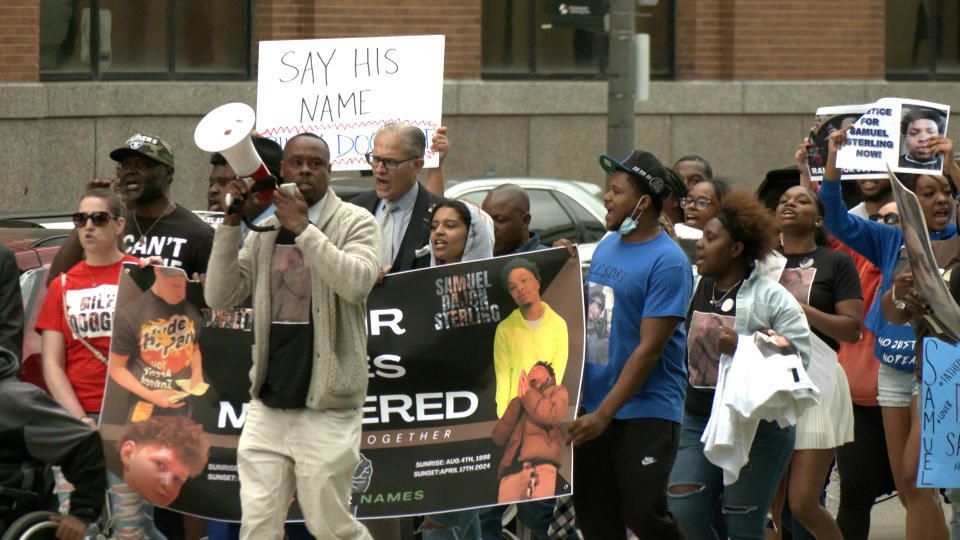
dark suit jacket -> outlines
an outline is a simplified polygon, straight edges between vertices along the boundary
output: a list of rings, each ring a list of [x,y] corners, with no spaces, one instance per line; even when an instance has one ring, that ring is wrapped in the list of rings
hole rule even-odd
[[[430,258],[429,254],[416,258],[414,251],[428,244],[430,232],[430,220],[433,209],[445,199],[429,192],[421,182],[407,229],[404,234],[399,250],[391,268],[391,273],[425,267],[429,266]],[[354,198],[351,202],[368,210],[371,214],[375,214],[376,209],[380,202],[375,190],[371,190]]]

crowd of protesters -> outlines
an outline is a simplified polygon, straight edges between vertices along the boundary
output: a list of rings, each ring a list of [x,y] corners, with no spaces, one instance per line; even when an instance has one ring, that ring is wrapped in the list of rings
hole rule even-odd
[[[843,129],[831,133],[822,183],[811,182],[806,166],[807,141],[797,150],[797,180],[774,194],[753,194],[715,177],[708,160],[691,154],[667,169],[656,156],[638,149],[622,159],[599,156],[610,185],[603,197],[607,235],[597,246],[585,279],[588,317],[605,320],[601,332],[589,324],[579,412],[562,436],[574,449],[573,507],[584,538],[776,538],[867,539],[872,506],[879,496],[895,491],[906,510],[905,538],[945,540],[950,534],[938,490],[916,487],[920,448],[918,361],[922,340],[936,335],[904,255],[898,212],[887,179],[858,180],[862,203],[848,210],[841,195],[837,150],[846,142]],[[55,465],[65,517],[60,519],[61,538],[79,538],[100,513],[100,501],[112,501],[119,538],[186,538],[183,516],[150,505],[168,505],[186,479],[203,468],[209,446],[163,443],[174,435],[136,435],[119,445],[125,474],[107,476],[96,430],[108,375],[140,397],[129,420],[143,430],[187,431],[190,427],[164,428],[164,417],[184,414],[169,392],[138,383],[136,353],[117,366],[108,325],[83,324],[115,306],[122,263],[162,264],[204,281],[204,298],[213,309],[227,309],[253,297],[255,342],[251,408],[238,447],[242,526],[211,523],[210,538],[280,538],[287,502],[296,491],[307,525],[286,528],[288,537],[401,539],[403,524],[396,519],[358,521],[350,511],[350,476],[360,461],[361,406],[366,390],[364,311],[366,295],[389,273],[544,248],[530,224],[530,200],[517,185],[498,188],[479,206],[444,199],[442,167],[419,182],[427,142],[419,128],[389,123],[378,131],[368,155],[376,188],[347,205],[329,188],[330,152],[322,138],[302,133],[280,146],[256,137],[255,148],[273,175],[297,189],[276,191],[272,204],[258,204],[221,155],[211,157],[210,209],[225,210],[230,199],[245,202],[241,213],[227,214],[216,231],[169,198],[175,163],[172,149],[156,135],[136,134],[109,155],[118,163],[116,180],[91,182],[73,217],[76,228],[50,269],[49,290],[35,327],[24,329],[16,278],[4,279],[0,309],[0,435],[0,486],[23,480],[21,461]],[[932,134],[919,143],[925,156],[942,159],[943,174],[902,175],[900,180],[918,196],[936,259],[954,299],[960,298],[960,279],[951,280],[960,256],[957,233],[956,181],[960,176],[951,139]],[[758,389],[780,384],[762,376],[764,364],[829,372],[814,404],[788,380],[773,390],[790,392],[798,414],[771,413],[770,420],[737,423],[722,413],[730,400],[753,400]],[[420,519],[423,538],[500,538],[502,507],[429,515]],[[24,330],[42,334],[42,366],[49,397],[13,382]],[[520,515],[537,538],[549,538],[553,501],[519,503]],[[136,499],[128,469],[158,466],[166,459],[158,496]],[[532,362],[520,376],[538,389],[556,385],[566,357]],[[282,307],[270,279],[305,279],[305,305]],[[839,505],[835,517],[822,504],[834,466],[839,480]],[[760,353],[761,365],[750,374],[736,368],[752,350]],[[429,145],[444,159],[449,145],[443,127]],[[196,386],[203,385],[198,351],[189,372]],[[736,441],[729,450],[715,443],[727,434]],[[517,443],[511,427],[500,438]],[[4,277],[12,270],[4,247]],[[0,514],[0,528],[14,517]]]

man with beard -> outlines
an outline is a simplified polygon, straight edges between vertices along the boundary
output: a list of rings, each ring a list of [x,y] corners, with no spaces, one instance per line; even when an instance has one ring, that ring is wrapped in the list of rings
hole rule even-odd
[[[884,205],[893,201],[893,197],[891,187],[887,178],[878,178],[874,179],[860,179],[856,181],[858,188],[864,200],[849,210],[849,213],[865,219],[874,219],[870,216],[876,216]]]
[[[191,212],[170,200],[169,190],[174,174],[174,157],[170,146],[158,137],[146,134],[134,134],[121,146],[110,153],[110,158],[117,162],[116,177],[111,183],[123,196],[132,215],[128,217],[123,239],[125,252],[138,257],[160,256],[163,260],[162,265],[183,269],[189,277],[196,277],[205,273],[213,239],[213,229]],[[48,280],[69,269],[83,258],[83,251],[75,230],[59,250],[48,274]],[[96,180],[90,183],[94,187],[107,187],[106,181]]]

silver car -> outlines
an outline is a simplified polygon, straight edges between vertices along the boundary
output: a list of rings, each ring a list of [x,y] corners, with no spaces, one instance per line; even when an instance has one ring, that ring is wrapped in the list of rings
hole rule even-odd
[[[500,177],[461,181],[450,181],[444,195],[449,198],[462,198],[480,205],[490,190],[501,184],[511,183],[523,188],[530,198],[531,206],[531,217],[530,230],[537,232],[542,243],[549,246],[558,239],[565,238],[577,244],[582,268],[587,269],[597,244],[607,232],[604,224],[605,208],[601,200],[602,190],[598,185],[580,181],[530,178],[504,178]]]

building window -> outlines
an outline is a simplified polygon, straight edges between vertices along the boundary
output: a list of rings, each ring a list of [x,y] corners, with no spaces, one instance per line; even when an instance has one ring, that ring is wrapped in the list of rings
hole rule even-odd
[[[251,38],[252,0],[41,0],[40,74],[41,80],[200,79],[249,79],[251,75]]]
[[[886,74],[888,79],[938,80],[960,80],[960,0],[886,0]]]
[[[548,78],[569,78],[602,79],[606,77],[608,45],[603,16],[607,8],[606,0],[581,0],[572,2],[556,0],[482,0],[482,73],[484,78],[519,79]],[[674,74],[674,0],[645,0],[636,7],[636,32],[650,34],[651,62],[651,79],[672,79]]]

